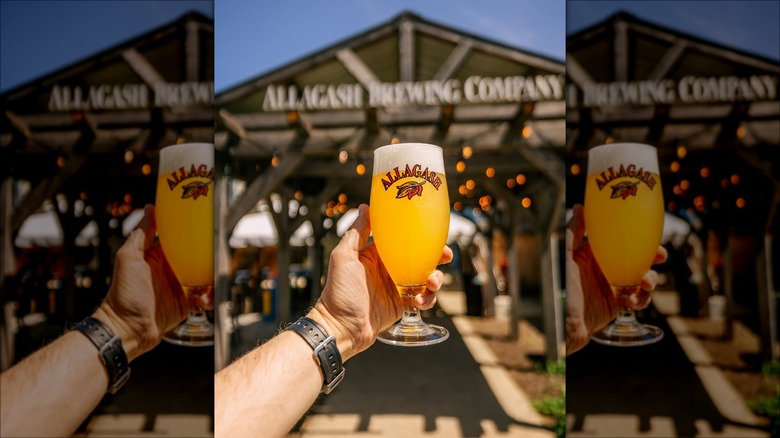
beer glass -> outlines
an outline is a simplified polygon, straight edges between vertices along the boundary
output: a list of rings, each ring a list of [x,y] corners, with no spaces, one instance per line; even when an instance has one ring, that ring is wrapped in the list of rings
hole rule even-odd
[[[385,145],[375,150],[370,203],[370,218],[374,241],[383,263],[396,285],[404,306],[403,317],[400,322],[379,334],[378,339],[387,344],[403,346],[420,346],[436,344],[445,340],[450,336],[445,328],[424,323],[417,308],[413,305],[413,298],[418,294],[425,292],[427,279],[436,268],[446,241],[449,225],[449,200],[441,147],[417,143]]]
[[[589,150],[588,172],[585,195],[585,223],[589,244],[598,263],[611,286],[620,308],[615,321],[592,337],[594,341],[604,344],[618,346],[635,346],[651,344],[660,340],[664,334],[658,327],[637,323],[633,309],[626,304],[630,296],[639,291],[644,274],[649,270],[661,240],[664,216],[664,207],[656,148],[647,145],[632,143],[615,143],[596,147]]]
[[[165,334],[163,339],[174,344],[190,346],[213,346],[214,330],[201,305],[203,295],[209,295],[209,301],[213,303],[214,265],[214,149],[212,144],[202,143],[172,145],[162,149],[160,155],[156,200],[156,221],[159,240],[166,258],[180,283],[188,300],[190,309],[187,320],[175,329]]]

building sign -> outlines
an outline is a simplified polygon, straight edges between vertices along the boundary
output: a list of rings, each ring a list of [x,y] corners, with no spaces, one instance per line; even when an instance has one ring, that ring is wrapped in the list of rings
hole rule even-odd
[[[286,86],[268,85],[262,107],[265,111],[316,110],[361,109],[362,108],[453,105],[464,102],[473,103],[511,103],[564,100],[564,75],[539,75],[534,76],[490,77],[470,76],[464,82],[457,79],[386,83],[380,82],[371,83],[366,91],[360,84],[322,84],[308,85],[300,89],[296,86]]]
[[[628,82],[596,83],[588,83],[583,86],[581,100],[583,107],[627,106],[626,105],[644,106],[660,104],[689,103],[706,103],[773,100],[777,99],[778,77],[769,75],[758,75],[747,77],[728,76],[720,77],[708,77],[686,76],[677,81],[671,79]],[[574,107],[579,100],[576,86],[569,86],[569,105]]]
[[[150,87],[145,84],[104,84],[87,87],[77,87],[54,85],[48,103],[48,109],[53,112],[62,111],[130,110],[137,109],[203,106],[212,106],[214,99],[213,82],[193,82],[171,83],[162,82]]]

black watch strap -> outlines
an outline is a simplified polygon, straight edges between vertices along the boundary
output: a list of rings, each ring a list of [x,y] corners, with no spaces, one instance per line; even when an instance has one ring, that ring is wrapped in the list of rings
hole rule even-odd
[[[74,328],[84,334],[99,350],[99,356],[104,364],[108,373],[109,381],[107,392],[114,394],[126,383],[130,376],[130,370],[127,357],[121,343],[121,339],[117,336],[113,335],[107,327],[101,322],[95,318],[90,316],[78,323]]]
[[[313,348],[315,357],[321,368],[323,373],[323,386],[321,392],[328,394],[343,380],[345,373],[340,353],[336,345],[335,338],[327,335],[320,325],[308,317],[302,317],[291,325],[289,329],[295,332],[305,339],[309,345]]]

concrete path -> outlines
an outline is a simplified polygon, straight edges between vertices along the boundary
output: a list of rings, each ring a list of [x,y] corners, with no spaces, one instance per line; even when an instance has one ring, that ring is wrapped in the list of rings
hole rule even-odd
[[[664,314],[675,313],[664,296],[655,294],[656,305],[639,314],[639,321],[661,327],[666,336],[659,343],[648,346],[623,348],[604,346],[592,342],[582,350],[569,357],[567,363],[567,391],[568,437],[769,437],[768,433],[756,427],[757,419],[746,407],[744,401],[719,370],[708,363],[708,356],[695,337],[687,336],[684,323],[678,318],[667,319]]]
[[[293,437],[351,437],[355,436],[388,437],[467,437],[490,436],[553,438],[554,434],[540,425],[543,419],[531,406],[528,398],[497,362],[481,339],[472,334],[465,318],[450,318],[440,312],[443,317],[426,317],[425,321],[446,327],[452,333],[447,341],[434,346],[412,348],[389,346],[378,342],[368,350],[346,364],[346,377],[338,389],[328,396],[321,396]]]

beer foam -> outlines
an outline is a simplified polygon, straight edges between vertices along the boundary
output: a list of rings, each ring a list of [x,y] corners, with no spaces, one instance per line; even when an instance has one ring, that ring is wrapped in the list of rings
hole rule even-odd
[[[411,166],[418,164],[422,167],[441,174],[445,174],[442,151],[441,147],[435,145],[422,143],[400,143],[379,147],[374,152],[374,162],[373,175],[383,174],[396,167],[404,168],[408,165]]]
[[[185,143],[165,147],[160,150],[159,173],[173,172],[183,166],[187,167],[193,164],[199,165],[203,164],[209,167],[214,167],[214,145],[207,143]]]
[[[627,165],[633,164],[643,169],[648,172],[659,174],[659,169],[656,148],[652,146],[638,143],[615,143],[595,147],[589,150],[588,165],[588,175],[595,173],[599,173],[611,167],[618,167],[622,164]]]

